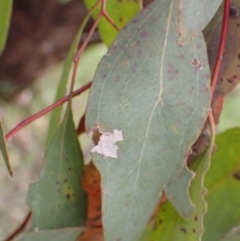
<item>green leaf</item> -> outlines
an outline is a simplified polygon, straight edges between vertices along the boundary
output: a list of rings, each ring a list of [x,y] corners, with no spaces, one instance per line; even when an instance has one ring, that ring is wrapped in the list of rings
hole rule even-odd
[[[220,5],[222,1],[223,0],[196,0],[192,1],[186,0],[179,0],[179,28],[180,42],[183,43],[190,41],[193,35],[204,29],[213,17]]]
[[[2,121],[0,117],[0,148],[2,155],[3,158],[7,168],[11,176],[12,176],[12,172],[11,168],[8,154],[6,146],[5,137],[3,129],[2,122]]]
[[[240,239],[240,226],[237,227],[233,229],[222,239],[220,240],[225,241],[239,241]]]
[[[224,133],[219,135],[216,140],[216,144],[217,148],[211,161],[211,167],[205,178],[205,185],[209,191],[206,196],[206,200],[208,204],[208,211],[204,218],[204,222],[205,232],[203,236],[203,241],[219,240],[240,223],[240,211],[239,207],[240,201],[240,151],[239,147],[240,139],[240,128],[234,128],[236,129],[229,130]]]
[[[10,19],[12,8],[12,0],[1,0],[0,3],[0,56],[4,48],[6,43],[7,37],[8,32],[10,24]]]
[[[140,10],[142,1],[140,0],[133,1],[123,0],[109,0],[107,1],[106,2],[106,11],[112,20],[116,25],[116,26],[120,29],[126,25]],[[118,31],[103,17],[102,17],[99,22],[98,27],[100,35],[104,43],[108,45],[109,46],[116,37],[118,33]],[[98,0],[84,0],[85,4],[86,5],[88,9],[90,9],[96,4]],[[95,20],[99,13],[101,8],[100,9],[100,6],[93,11],[93,16]]]
[[[128,24],[120,33],[101,61],[95,75],[89,98],[86,116],[86,129],[88,134],[98,128],[103,137],[99,144],[92,151],[101,152],[105,147],[104,139],[110,140],[110,148],[104,149],[104,155],[92,154],[93,159],[102,176],[103,199],[103,219],[106,241],[121,239],[127,241],[136,240],[146,224],[164,189],[168,183],[173,181],[183,168],[189,149],[199,135],[208,113],[210,98],[210,76],[204,39],[201,33],[197,34],[189,43],[182,47],[178,46],[178,5],[176,0],[159,0],[149,5]],[[121,130],[123,135],[123,140],[118,142],[121,138]]]
[[[87,208],[87,197],[81,185],[81,179],[83,172],[83,156],[79,144],[74,125],[70,108],[69,107],[62,122],[59,126],[49,146],[45,156],[45,163],[42,175],[39,180],[31,185],[28,194],[27,202],[33,212],[33,217],[32,228],[40,230],[55,229],[67,227],[77,227],[81,225],[85,225]]]
[[[177,213],[169,202],[162,204],[161,206],[155,222],[154,228],[150,237],[149,236],[149,240],[154,241],[162,240],[175,241],[200,241],[203,233],[203,217],[207,210],[207,206],[205,200],[204,202],[204,197],[206,193],[206,190],[203,184],[204,177],[210,165],[211,154],[214,143],[214,137],[212,137],[211,144],[208,149],[206,153],[200,157],[196,161],[194,169],[196,170],[196,176],[192,182],[190,189],[190,195],[196,207],[194,211],[188,221],[182,219]]]
[[[227,37],[224,54],[222,61],[221,67],[217,84],[216,88],[213,99],[215,100],[220,96],[226,95],[233,90],[240,81],[239,62],[240,54],[240,29],[239,24],[240,4],[239,0],[232,0],[231,3],[232,12],[237,11],[238,17],[233,17],[233,14],[230,15],[229,22]],[[210,23],[204,31],[204,35],[207,43],[209,56],[209,62],[211,70],[213,71],[217,57],[218,49],[220,38],[222,26],[223,4]]]
[[[78,31],[72,43],[65,61],[64,64],[62,73],[57,90],[56,96],[55,97],[55,101],[59,100],[65,93],[68,80],[71,69],[73,62],[74,57],[76,53],[84,28],[91,15],[90,14],[85,17],[85,18]],[[56,131],[61,114],[61,113],[63,106],[61,105],[54,110],[52,111],[48,130],[48,134],[46,143],[50,143],[49,142]]]
[[[77,241],[80,234],[82,234],[84,230],[83,228],[68,228],[64,229],[60,229],[43,231],[38,231],[26,233],[23,237],[18,240],[20,241],[63,241]]]

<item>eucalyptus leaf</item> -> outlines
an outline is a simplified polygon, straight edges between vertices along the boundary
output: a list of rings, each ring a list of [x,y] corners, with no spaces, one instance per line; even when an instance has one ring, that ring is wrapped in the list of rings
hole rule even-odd
[[[203,236],[203,241],[221,240],[221,238],[229,233],[232,228],[238,226],[240,221],[240,211],[239,207],[240,201],[240,151],[239,147],[240,139],[240,128],[234,128],[223,133],[217,136],[216,143],[217,148],[211,161],[211,167],[205,178],[205,185],[209,191],[206,196],[206,200],[208,204],[208,211],[204,218],[204,222],[205,232]]]
[[[124,0],[107,0],[106,3],[106,11],[109,16],[119,29],[120,29],[128,23],[134,16],[136,14],[140,11],[142,2],[141,0],[132,1]],[[112,42],[116,37],[118,33],[118,32],[106,18],[102,17],[99,22],[98,27],[100,35],[102,39],[105,44],[110,45]],[[98,0],[84,0],[84,1],[89,10],[90,9],[96,4]],[[100,11],[101,7],[99,5],[93,12],[93,16],[95,19],[98,15]]]
[[[0,117],[0,148],[2,155],[3,158],[5,163],[10,175],[12,175],[12,171],[11,169],[10,162],[8,154],[6,145],[4,132],[3,130],[2,121]]]
[[[204,29],[213,17],[220,5],[222,1],[223,0],[196,0],[192,1],[186,0],[179,0],[179,27],[180,43],[184,43],[190,40],[194,34],[195,34]]]
[[[193,170],[197,173],[192,183],[190,189],[190,194],[194,204],[195,204],[195,209],[191,216],[187,221],[181,218],[174,209],[170,202],[167,202],[161,205],[155,221],[155,224],[151,234],[148,238],[148,240],[155,241],[161,240],[176,241],[174,240],[183,241],[200,241],[204,231],[203,226],[203,217],[207,210],[207,206],[205,200],[204,202],[204,197],[206,193],[206,189],[203,184],[204,177],[208,169],[209,169],[212,150],[214,145],[214,137],[211,137],[211,143],[207,151],[196,160],[194,164]]]
[[[231,2],[229,22],[228,25],[227,39],[225,47],[224,55],[222,61],[221,67],[217,84],[215,92],[213,98],[214,102],[218,97],[226,95],[233,90],[240,81],[240,73],[239,69],[240,67],[239,63],[240,59],[240,23],[240,4],[239,0],[232,0]],[[207,44],[209,56],[209,62],[211,70],[213,71],[217,57],[218,49],[220,38],[222,26],[223,4],[212,20],[204,31],[204,34]]]
[[[84,229],[82,228],[64,228],[66,229],[61,229],[42,231],[37,231],[31,232],[24,234],[22,238],[19,239],[19,241],[62,241],[77,241],[80,234],[83,233]]]
[[[9,28],[10,24],[10,18],[12,10],[12,0],[1,0],[0,3],[0,56],[4,49],[6,42]]]
[[[80,27],[72,43],[65,61],[64,64],[62,74],[58,85],[56,94],[55,99],[55,101],[59,100],[65,93],[68,80],[71,69],[73,62],[74,57],[76,53],[84,28],[91,15],[87,15]],[[57,128],[63,106],[61,105],[52,111],[48,130],[48,134],[46,143],[49,143]]]
[[[166,185],[177,177],[184,166],[190,148],[199,135],[208,113],[210,102],[210,75],[205,44],[202,34],[198,33],[189,43],[183,46],[178,45],[178,2],[174,0],[161,0],[152,2],[142,11],[121,31],[101,61],[95,74],[88,102],[86,117],[86,129],[88,134],[98,129],[102,136],[110,141],[109,155],[92,153],[93,161],[101,173],[103,194],[103,221],[106,241],[118,240],[133,241],[138,239],[159,199]],[[101,149],[105,143],[101,139],[94,151]],[[116,136],[119,131],[123,134],[123,140],[116,142],[120,135]]]
[[[237,227],[233,229],[222,239],[220,240],[225,241],[239,241],[240,239],[240,226]]]
[[[75,128],[70,107],[69,106],[62,122],[59,126],[53,138],[49,144],[48,149],[45,155],[45,162],[42,175],[38,181],[30,185],[27,202],[33,212],[32,229],[43,230],[55,229],[67,227],[78,227],[86,224],[87,201],[87,197],[81,185],[81,179],[83,172],[83,165],[84,165],[82,152],[79,145],[78,138],[76,134]]]

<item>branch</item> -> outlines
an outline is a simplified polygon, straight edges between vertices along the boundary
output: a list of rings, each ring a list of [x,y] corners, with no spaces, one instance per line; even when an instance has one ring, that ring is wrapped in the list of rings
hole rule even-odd
[[[5,138],[7,141],[9,140],[18,132],[26,126],[28,125],[37,119],[51,111],[69,100],[69,96],[70,95],[66,96],[49,106],[36,113],[33,115],[22,121],[7,134],[6,133]],[[77,90],[72,93],[72,97],[74,97],[82,93],[88,89],[89,89],[92,83],[93,82],[89,82]]]
[[[23,231],[24,231],[25,228],[28,223],[29,222],[32,215],[31,211],[30,211],[25,218],[21,224],[11,235],[7,237],[4,241],[11,241]]]

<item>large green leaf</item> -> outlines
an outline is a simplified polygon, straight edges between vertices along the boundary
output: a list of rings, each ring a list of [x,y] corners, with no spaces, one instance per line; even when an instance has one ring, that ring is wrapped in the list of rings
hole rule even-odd
[[[192,1],[186,0],[179,0],[179,28],[180,42],[184,43],[185,42],[190,40],[192,36],[205,28],[212,18],[216,12],[222,1],[223,0],[196,0]]]
[[[239,241],[240,239],[240,226],[237,226],[239,227],[233,229],[222,239],[220,240],[225,241]]]
[[[43,231],[39,231],[31,232],[24,234],[22,238],[19,239],[19,241],[62,241],[77,241],[80,234],[83,233],[84,229],[82,228],[66,228],[64,229],[60,229]]]
[[[240,140],[240,129],[236,128],[219,135],[216,140],[217,149],[215,152],[211,161],[211,167],[205,178],[205,184],[208,190],[209,190],[206,196],[206,200],[208,204],[208,211],[204,218],[204,222],[205,232],[203,236],[203,241],[220,240],[225,235],[234,227],[238,225],[240,221],[240,210],[239,208],[240,202],[240,150],[239,146]]]
[[[168,183],[173,181],[183,168],[190,147],[197,138],[204,123],[208,112],[210,99],[210,77],[204,40],[201,33],[197,34],[189,43],[182,47],[178,46],[178,4],[176,0],[158,0],[149,5],[128,24],[113,43],[108,52],[101,61],[96,72],[90,94],[86,116],[86,128],[88,133],[98,128],[102,134],[100,142],[92,151],[101,152],[105,155],[93,154],[93,159],[102,176],[103,199],[103,221],[105,229],[105,236],[107,241],[121,239],[125,241],[136,240],[140,234],[160,197],[164,188]],[[121,141],[121,130],[123,135],[123,140]],[[107,138],[109,146],[104,142]]]
[[[55,98],[55,101],[59,100],[65,93],[68,80],[71,69],[73,62],[74,57],[79,44],[80,39],[85,26],[91,15],[87,15],[80,27],[72,43],[67,56],[64,64],[62,73],[57,90]],[[48,130],[48,134],[46,143],[49,143],[57,128],[61,113],[63,107],[62,105],[53,110],[52,112]]]
[[[128,23],[134,16],[134,15],[140,11],[142,1],[140,0],[133,1],[125,0],[107,0],[106,3],[106,10],[109,16],[119,29],[120,29]],[[110,45],[115,38],[117,36],[118,32],[104,17],[102,17],[98,25],[99,32],[104,43],[108,45]],[[89,9],[94,6],[97,2],[99,0],[84,0],[84,1],[86,5]],[[97,7],[95,11],[93,11],[93,16],[95,19],[100,11],[100,7],[101,6]]]
[[[81,185],[81,179],[83,172],[83,158],[76,133],[70,108],[69,107],[62,122],[59,126],[49,146],[45,156],[45,165],[40,180],[32,184],[29,189],[27,202],[33,212],[32,229],[45,230],[69,227],[77,227],[81,225],[85,225],[87,208],[87,197]]]
[[[231,12],[229,20],[229,24],[225,49],[220,72],[216,88],[214,95],[214,100],[218,98],[219,96],[228,94],[238,84],[240,80],[239,62],[240,58],[240,4],[240,0],[231,0]],[[216,62],[222,26],[223,4],[210,23],[204,31],[204,35],[207,43],[209,56],[209,62],[211,70],[213,70]]]
[[[1,0],[0,3],[0,56],[4,49],[6,41],[9,28],[10,24],[10,19],[12,8],[12,0]]]
[[[12,175],[12,171],[11,168],[8,154],[6,146],[5,137],[3,129],[1,117],[0,120],[0,150],[2,154],[2,156],[6,165],[7,168],[10,174],[11,175]]]

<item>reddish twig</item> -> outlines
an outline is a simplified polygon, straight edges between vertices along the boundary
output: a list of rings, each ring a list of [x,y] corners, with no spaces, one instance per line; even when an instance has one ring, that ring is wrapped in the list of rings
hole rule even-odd
[[[216,63],[214,69],[212,76],[211,86],[212,92],[212,96],[213,96],[216,86],[219,75],[220,70],[224,52],[227,36],[228,26],[229,14],[230,4],[230,0],[224,0],[224,10],[222,26],[220,42],[218,51]]]
[[[82,54],[86,47],[94,32],[100,19],[102,15],[100,12],[99,14],[95,20],[90,30],[87,35],[85,40],[80,47],[74,59],[75,65],[75,66],[79,64],[78,63],[80,59],[81,54]],[[76,73],[76,70],[75,71]]]
[[[4,241],[11,241],[23,231],[24,231],[24,230],[31,218],[32,214],[33,213],[29,212],[21,224],[11,235],[7,237]]]
[[[7,134],[5,135],[5,139],[8,140],[9,140],[19,131],[23,128],[37,119],[42,116],[46,114],[69,100],[69,96],[70,95],[66,96],[49,106],[42,110],[38,112],[33,115],[22,121],[14,128]],[[86,90],[90,88],[92,82],[89,82],[77,90],[73,92],[72,97],[74,97],[82,93]]]

